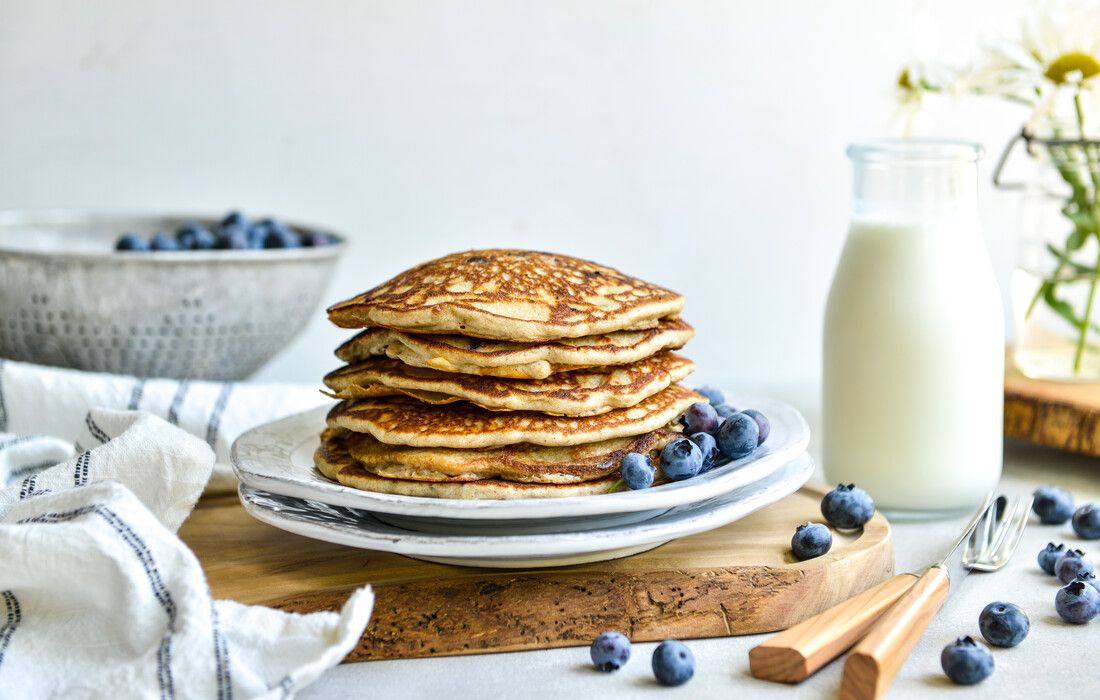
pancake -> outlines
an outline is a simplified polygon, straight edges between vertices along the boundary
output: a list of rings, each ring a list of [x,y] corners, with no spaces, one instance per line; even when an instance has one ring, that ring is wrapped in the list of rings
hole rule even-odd
[[[488,410],[505,411],[535,411],[558,416],[588,416],[634,405],[689,375],[695,366],[689,359],[672,353],[661,353],[632,364],[614,367],[586,369],[552,375],[547,379],[519,380],[450,373],[409,366],[391,358],[373,358],[336,370],[325,377],[325,383],[332,391],[333,398],[352,399],[391,394],[394,390],[432,404],[444,404],[465,400]]]
[[[617,409],[594,416],[576,417],[557,417],[529,411],[493,412],[465,402],[431,406],[409,396],[378,397],[339,402],[328,414],[328,425],[368,434],[387,444],[468,449],[527,443],[550,446],[569,446],[643,434],[665,427],[680,416],[693,402],[706,400],[702,396],[678,384],[673,385],[632,407]]]
[[[624,331],[535,343],[484,340],[455,335],[431,335],[413,334],[382,328],[367,329],[343,344],[335,351],[338,358],[349,363],[365,360],[373,356],[388,356],[409,365],[448,372],[521,379],[543,379],[553,374],[583,368],[628,364],[643,359],[663,350],[680,349],[694,334],[694,329],[680,318],[662,319],[656,327],[644,330]]]
[[[515,482],[495,479],[461,482],[442,481],[438,482],[386,478],[368,472],[351,456],[342,435],[326,431],[314,455],[315,465],[322,475],[344,485],[358,489],[399,495],[459,499],[521,499],[595,495],[608,493],[618,480],[618,474],[613,474],[594,480],[570,484],[546,484]]]
[[[501,340],[534,342],[602,334],[621,330],[657,327],[659,319],[677,314],[685,303],[681,295],[598,264],[567,256],[532,251],[495,249],[456,253],[423,263],[362,294],[329,307],[328,316],[335,325],[347,328],[383,327],[410,332],[453,334]]]
[[[378,476],[419,481],[473,481],[485,479],[501,479],[518,482],[564,484],[595,480],[616,473],[623,456],[630,452],[655,453],[680,434],[669,430],[660,430],[638,436],[610,440],[569,447],[551,447],[523,444],[484,449],[429,448],[387,445],[369,435],[329,429],[342,434],[350,454],[365,470]],[[660,460],[657,454],[652,454],[655,462]]]

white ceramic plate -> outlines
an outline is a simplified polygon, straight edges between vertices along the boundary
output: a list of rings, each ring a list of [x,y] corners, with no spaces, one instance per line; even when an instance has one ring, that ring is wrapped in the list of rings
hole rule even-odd
[[[465,566],[512,568],[560,566],[619,558],[654,548],[673,539],[707,531],[737,520],[794,492],[809,479],[813,471],[813,462],[808,455],[802,454],[762,479],[714,498],[673,508],[643,523],[602,527],[583,532],[477,535],[415,532],[391,525],[369,512],[270,494],[241,485],[240,496],[246,510],[255,518],[284,530],[315,539],[361,548],[396,553],[418,559]]]
[[[774,400],[731,396],[730,405],[755,408],[767,415],[772,429],[767,442],[748,457],[725,464],[695,478],[636,491],[627,490],[605,495],[513,500],[468,500],[429,498],[376,493],[343,486],[324,477],[314,467],[313,458],[328,407],[322,407],[257,427],[241,435],[232,446],[232,462],[242,484],[257,490],[351,508],[411,518],[441,520],[438,524],[449,528],[451,520],[514,520],[574,519],[577,530],[592,527],[591,516],[608,517],[607,525],[646,520],[670,508],[709,499],[763,479],[805,452],[811,434],[802,416],[789,405]],[[563,521],[553,527],[563,530]]]

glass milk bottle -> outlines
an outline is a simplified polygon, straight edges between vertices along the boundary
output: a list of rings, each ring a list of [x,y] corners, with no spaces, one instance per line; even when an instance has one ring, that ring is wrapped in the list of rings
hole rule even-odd
[[[823,357],[823,468],[830,483],[854,483],[870,492],[878,507],[893,514],[925,517],[975,508],[998,481],[1002,464],[1004,328],[1000,294],[982,236],[977,207],[977,163],[982,151],[976,143],[942,141],[884,141],[853,145],[847,150],[854,167],[854,204],[850,229],[830,291],[825,318]]]

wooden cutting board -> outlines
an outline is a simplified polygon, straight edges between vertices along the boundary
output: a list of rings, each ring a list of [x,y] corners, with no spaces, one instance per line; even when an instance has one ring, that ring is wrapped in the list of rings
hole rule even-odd
[[[624,559],[560,568],[509,570],[469,568],[422,562],[398,555],[355,549],[299,537],[251,519],[233,496],[202,500],[180,532],[202,563],[215,597],[303,612],[338,609],[356,586],[371,583],[377,598],[370,626],[347,660],[415,657],[586,645],[601,631],[617,628],[635,641],[713,637],[771,631],[788,627],[889,577],[894,571],[889,524],[878,513],[859,535],[834,535],[833,549],[820,559],[797,563],[788,549],[795,526],[808,520],[821,521],[819,504],[823,491],[807,488],[775,504],[720,529],[674,541],[650,551]]]
[[[1020,439],[1040,445],[1100,457],[1100,384],[1063,383],[1030,379],[1021,374],[1011,363],[1011,353],[1006,361],[1004,426],[1006,437]]]

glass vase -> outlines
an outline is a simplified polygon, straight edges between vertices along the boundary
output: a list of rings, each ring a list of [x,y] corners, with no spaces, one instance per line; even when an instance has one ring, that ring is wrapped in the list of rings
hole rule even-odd
[[[1032,378],[1077,382],[1100,382],[1100,198],[1100,141],[1036,138],[1024,132],[1009,144],[993,179],[998,186],[1020,191],[1018,263],[1012,275],[1011,296],[1015,335],[1013,359],[1020,372]],[[1022,142],[1031,161],[1031,174],[1024,183],[1008,184],[1000,179],[1008,156],[1017,142]]]

